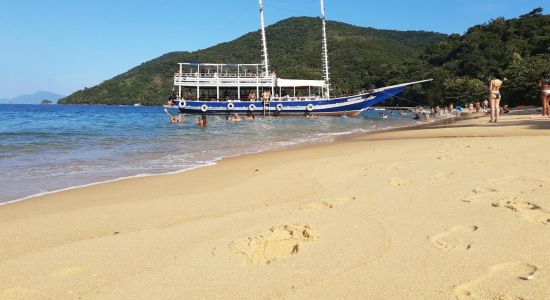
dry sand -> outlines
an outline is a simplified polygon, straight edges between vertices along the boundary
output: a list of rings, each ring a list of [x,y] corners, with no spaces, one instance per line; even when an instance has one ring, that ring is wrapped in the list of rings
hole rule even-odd
[[[470,120],[418,130],[388,132],[360,136],[325,145],[260,154],[224,160],[218,165],[180,174],[131,179],[52,194],[0,207],[0,299],[273,299],[550,299],[550,120],[531,120],[526,117],[504,117],[499,125],[487,124],[485,118]]]

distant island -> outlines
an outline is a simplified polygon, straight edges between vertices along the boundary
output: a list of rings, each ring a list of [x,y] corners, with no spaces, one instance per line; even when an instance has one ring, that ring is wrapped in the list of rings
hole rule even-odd
[[[45,99],[46,100],[42,100],[40,104],[52,104],[53,102],[49,100]]]
[[[39,91],[33,94],[22,95],[15,97],[7,99],[0,99],[0,104],[44,104],[43,101],[46,100],[51,102],[49,104],[57,103],[57,101],[65,96],[58,94],[46,91]]]
[[[402,96],[431,105],[459,104],[484,98],[486,93],[485,85],[495,73],[500,73],[509,79],[503,87],[503,102],[510,105],[525,104],[540,104],[535,84],[543,70],[550,70],[550,15],[544,15],[542,8],[537,8],[515,19],[497,18],[484,24],[471,27],[463,34],[446,35],[432,32],[383,30],[360,27],[334,21],[328,22],[329,51],[334,94],[352,93],[366,89],[419,79],[434,78],[434,83],[410,87]],[[86,88],[60,100],[59,103],[129,105],[139,102],[145,105],[157,105],[165,102],[172,92],[173,78],[178,62],[260,63],[260,32],[252,32],[232,41],[194,52],[172,52],[142,64],[124,73],[91,88]],[[267,37],[272,67],[280,77],[321,79],[321,72],[319,18],[296,17],[281,21],[267,28]]]

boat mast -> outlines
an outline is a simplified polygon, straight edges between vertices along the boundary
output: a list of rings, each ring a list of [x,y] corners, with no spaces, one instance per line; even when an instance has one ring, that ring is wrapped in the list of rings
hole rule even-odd
[[[323,96],[327,99],[331,98],[330,97],[330,74],[329,69],[328,48],[327,43],[326,26],[325,9],[324,0],[321,0],[321,8],[322,30],[322,40],[323,62],[323,77],[325,81],[326,87],[324,91],[325,95]]]
[[[267,48],[266,36],[265,31],[265,27],[263,9],[263,0],[259,0],[260,14],[261,27],[262,45],[262,62],[266,76],[270,75],[269,74],[269,64]]]

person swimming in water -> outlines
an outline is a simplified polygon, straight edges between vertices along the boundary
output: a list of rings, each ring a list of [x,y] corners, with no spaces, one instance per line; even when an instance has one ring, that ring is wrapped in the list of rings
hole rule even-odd
[[[501,97],[500,89],[503,83],[503,79],[501,75],[497,74],[494,79],[490,81],[489,86],[489,95],[488,97],[490,102],[491,110],[491,116],[490,123],[497,123],[500,112],[500,103]]]
[[[207,125],[207,120],[205,115],[202,115],[197,117],[196,125],[199,127],[206,127]]]
[[[176,116],[175,115],[171,115],[165,107],[164,110],[164,111],[168,116],[171,123],[181,123],[184,119],[184,115],[182,114],[181,113]]]
[[[231,118],[231,121],[234,122],[241,122],[242,119],[241,118],[236,112]]]
[[[540,90],[540,97],[542,104],[543,111],[542,112],[543,117],[546,116],[546,117],[550,117],[550,75],[545,72],[541,74],[541,78],[539,81],[538,86]]]

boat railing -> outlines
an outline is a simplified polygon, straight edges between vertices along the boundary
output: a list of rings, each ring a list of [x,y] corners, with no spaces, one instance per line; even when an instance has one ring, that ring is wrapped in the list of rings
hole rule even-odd
[[[249,99],[248,97],[244,97],[241,99],[228,98],[224,99],[218,99],[214,97],[201,97],[200,99],[196,99],[196,97],[184,97],[180,98],[176,98],[175,100],[199,101],[216,102],[247,102],[254,101],[258,102],[263,100],[257,99]],[[315,101],[324,100],[319,96],[306,96],[304,97],[274,97],[269,100],[272,102],[279,102],[308,101]]]
[[[215,85],[224,86],[229,86],[233,85],[238,86],[248,85],[253,86],[270,86],[275,84],[275,77],[271,76],[262,77],[254,76],[240,76],[237,74],[224,74],[220,76],[214,73],[176,73],[174,77],[174,85],[200,85],[217,86]]]
[[[272,76],[261,76],[260,74],[254,73],[219,73],[201,73],[191,72],[189,73],[175,73],[174,76],[175,77],[200,78],[272,78]]]
[[[294,97],[291,96],[287,97],[275,97],[270,100],[273,101],[304,101],[311,100],[309,101],[318,100],[322,100],[320,96],[312,96]]]

